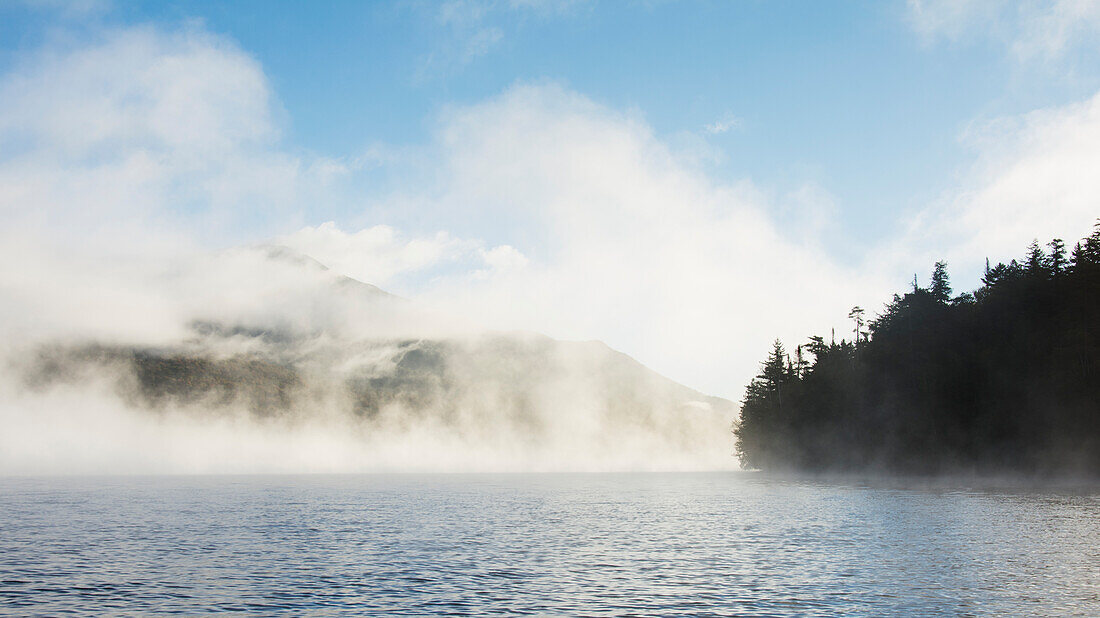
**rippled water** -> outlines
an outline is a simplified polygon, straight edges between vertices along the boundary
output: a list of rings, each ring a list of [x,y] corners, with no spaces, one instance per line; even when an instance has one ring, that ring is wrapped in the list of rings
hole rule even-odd
[[[594,475],[199,477],[0,479],[0,610],[12,614],[133,614],[222,611],[265,614],[430,615],[503,614],[598,615],[1075,614],[1100,616],[1100,492],[1094,489],[1036,490],[853,484],[783,480],[747,473]]]

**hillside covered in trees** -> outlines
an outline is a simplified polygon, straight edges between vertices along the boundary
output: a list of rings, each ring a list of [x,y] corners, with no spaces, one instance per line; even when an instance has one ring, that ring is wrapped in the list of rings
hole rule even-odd
[[[1034,241],[1023,260],[987,267],[979,290],[953,297],[945,264],[937,262],[928,289],[914,285],[911,292],[895,296],[878,317],[865,322],[862,308],[852,308],[853,340],[827,341],[818,336],[788,352],[778,340],[758,376],[748,385],[735,431],[742,467],[772,470],[848,472],[883,471],[909,474],[972,473],[1100,476],[1100,221],[1094,232],[1068,252],[1063,241],[1055,239],[1044,248]]]

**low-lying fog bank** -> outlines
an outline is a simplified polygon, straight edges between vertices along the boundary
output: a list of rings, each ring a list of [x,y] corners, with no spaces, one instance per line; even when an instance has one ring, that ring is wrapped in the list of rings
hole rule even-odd
[[[735,468],[729,427],[736,411],[730,401],[706,396],[667,379],[598,342],[564,342],[528,333],[493,333],[447,323],[412,303],[332,272],[308,258],[283,249],[261,248],[231,252],[189,270],[176,267],[172,276],[189,285],[160,287],[161,298],[137,306],[162,306],[181,323],[161,335],[146,326],[166,316],[132,316],[142,324],[127,332],[125,312],[84,330],[32,329],[11,338],[0,401],[0,474],[53,473],[694,470]],[[205,300],[170,296],[181,289],[200,290]],[[249,277],[235,280],[233,266]]]

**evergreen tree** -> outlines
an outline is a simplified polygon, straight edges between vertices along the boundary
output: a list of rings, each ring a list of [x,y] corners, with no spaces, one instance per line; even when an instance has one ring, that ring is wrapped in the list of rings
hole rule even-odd
[[[763,365],[761,373],[759,377],[764,380],[770,390],[778,391],[786,380],[788,374],[785,367],[785,361],[786,353],[780,340],[776,339],[773,344],[772,350]]]
[[[1092,234],[1083,241],[1083,262],[1094,265],[1100,264],[1100,219],[1098,219],[1094,227]]]
[[[862,333],[862,328],[864,321],[863,317],[865,312],[861,307],[855,306],[850,311],[848,315],[849,319],[852,319],[855,325],[854,332],[854,340],[857,345],[860,341]]]
[[[1072,268],[1075,270],[1079,269],[1083,264],[1087,263],[1086,250],[1082,242],[1077,242],[1071,254],[1071,260]]]
[[[1052,275],[1056,277],[1062,274],[1066,269],[1068,263],[1066,257],[1066,248],[1063,240],[1056,238],[1049,243],[1050,251],[1048,261]]]
[[[977,300],[974,294],[969,292],[965,292],[951,300],[952,305],[965,305],[974,304]]]
[[[937,302],[943,304],[947,304],[951,297],[952,289],[949,282],[949,278],[946,267],[946,262],[942,261],[937,261],[934,266],[934,270],[931,279],[931,285],[929,291],[933,299]]]
[[[808,350],[815,356],[815,363],[822,360],[829,353],[829,346],[825,345],[822,336],[811,336],[807,345]]]
[[[1004,263],[998,263],[997,266],[991,269],[989,266],[989,261],[987,257],[985,271],[983,276],[981,279],[983,285],[989,287],[995,285],[1004,275],[1007,268]]]
[[[1029,245],[1026,257],[1026,269],[1028,274],[1033,276],[1044,275],[1048,271],[1047,258],[1036,239]]]

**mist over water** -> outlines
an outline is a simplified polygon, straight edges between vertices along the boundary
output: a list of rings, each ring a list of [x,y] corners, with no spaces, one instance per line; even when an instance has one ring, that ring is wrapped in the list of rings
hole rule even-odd
[[[126,406],[111,394],[79,389],[64,389],[48,395],[17,395],[6,399],[0,409],[0,470],[3,474],[296,473],[372,471],[408,472],[423,471],[557,471],[733,469],[735,463],[723,424],[710,418],[673,429],[680,435],[662,436],[660,426],[625,429],[612,426],[606,435],[598,425],[588,427],[561,417],[538,433],[526,434],[513,428],[498,429],[431,418],[408,419],[397,409],[388,417],[369,423],[319,405],[289,418],[257,418],[244,411],[214,411],[195,409],[150,411]],[[492,414],[484,423],[507,422],[502,414]]]
[[[307,256],[279,247],[255,247],[134,266],[126,296],[113,297],[110,286],[87,286],[74,292],[78,306],[52,307],[36,320],[27,312],[7,326],[6,370],[0,389],[0,474],[345,472],[360,471],[557,471],[730,469],[735,466],[729,429],[735,413],[729,401],[705,396],[662,377],[599,342],[562,342],[532,333],[495,333],[480,325],[460,323],[438,312],[329,270]],[[81,317],[82,292],[106,305],[98,315]],[[104,276],[119,277],[117,267]]]

